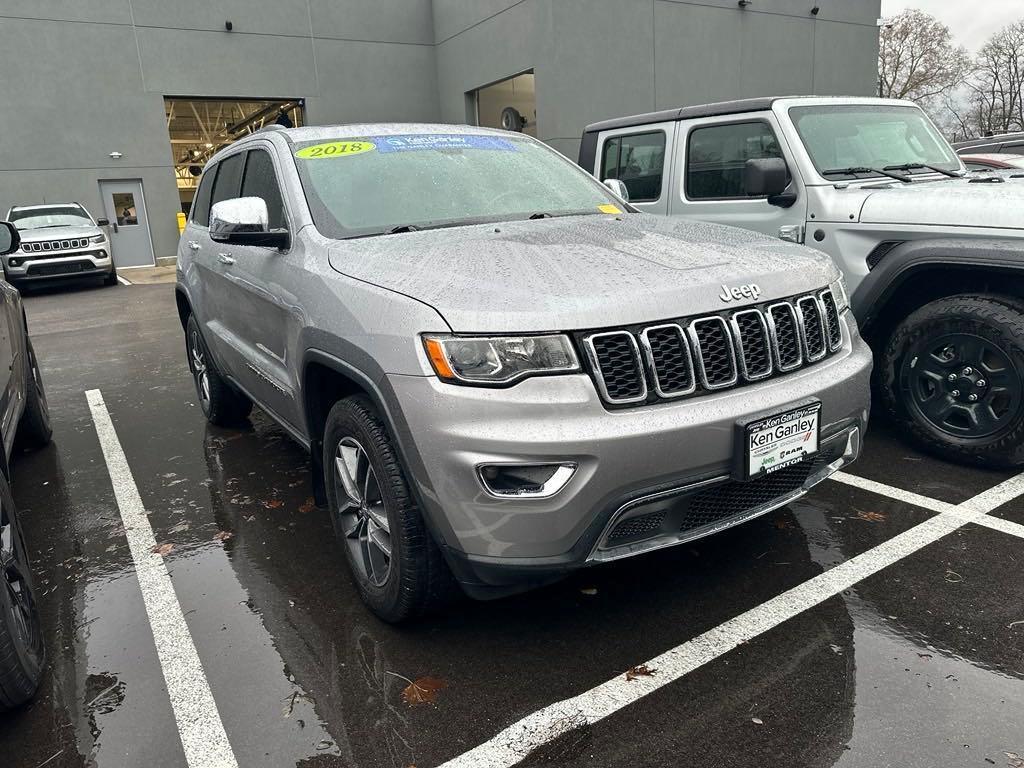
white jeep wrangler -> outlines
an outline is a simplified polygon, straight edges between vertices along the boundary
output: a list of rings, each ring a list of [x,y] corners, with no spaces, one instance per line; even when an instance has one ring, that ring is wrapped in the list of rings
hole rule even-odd
[[[676,109],[601,122],[585,129],[579,163],[642,211],[750,228],[830,253],[845,274],[854,313],[877,354],[877,385],[887,410],[918,443],[946,457],[994,466],[1024,465],[1024,172],[967,176],[960,159],[923,112],[913,102],[866,98],[793,97],[752,99]]]

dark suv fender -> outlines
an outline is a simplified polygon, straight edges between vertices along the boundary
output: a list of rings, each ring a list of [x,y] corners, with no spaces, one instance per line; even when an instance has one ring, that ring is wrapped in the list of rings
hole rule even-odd
[[[869,337],[885,330],[919,307],[944,296],[973,292],[980,292],[1020,296],[1024,294],[1024,240],[996,239],[938,238],[903,242],[890,248],[860,284],[850,299],[852,310],[864,334]]]

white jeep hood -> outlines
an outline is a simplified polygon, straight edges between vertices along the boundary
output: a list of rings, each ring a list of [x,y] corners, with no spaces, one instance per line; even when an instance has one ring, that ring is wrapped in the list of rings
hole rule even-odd
[[[895,224],[928,225],[942,227],[984,227],[1004,229],[1024,229],[1024,179],[1001,175],[1002,182],[978,183],[963,179],[895,185],[881,189],[869,190],[861,188],[859,192],[867,194],[861,208],[859,221],[866,224]]]

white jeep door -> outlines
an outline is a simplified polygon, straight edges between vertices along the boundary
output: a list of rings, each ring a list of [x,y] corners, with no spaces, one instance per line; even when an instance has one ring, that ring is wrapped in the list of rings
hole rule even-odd
[[[677,123],[670,121],[655,124],[604,131],[599,136],[593,173],[598,180],[617,179],[623,182],[629,193],[629,202],[640,210],[649,213],[667,215],[671,184],[667,159],[671,157]]]
[[[674,161],[673,186],[669,202],[670,215],[746,228],[791,241],[802,242],[807,210],[807,194],[791,151],[771,112],[679,121]],[[747,160],[780,157],[785,160],[792,176],[791,189],[797,193],[797,200],[789,207],[774,206],[766,198],[747,195],[744,188],[744,170]]]

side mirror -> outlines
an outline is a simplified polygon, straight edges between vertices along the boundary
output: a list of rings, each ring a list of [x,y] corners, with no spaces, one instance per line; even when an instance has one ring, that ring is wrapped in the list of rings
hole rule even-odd
[[[212,206],[210,215],[209,234],[212,241],[220,243],[284,249],[290,246],[290,236],[287,230],[280,229],[274,230],[269,229],[269,215],[265,201],[258,197],[244,197],[220,201]]]
[[[744,167],[744,193],[750,197],[766,197],[769,204],[781,207],[790,207],[796,202],[797,198],[796,192],[789,189],[791,180],[785,160],[781,158],[761,158],[747,160]]]
[[[614,193],[625,202],[629,202],[629,193],[627,187],[621,180],[613,178],[604,179],[604,185],[610,189]]]
[[[4,221],[0,223],[0,255],[4,255],[16,251],[20,246],[21,241],[19,232],[15,226],[9,222]]]
[[[110,225],[109,219],[105,218],[100,218],[96,220],[97,225],[101,227],[105,227]]]

